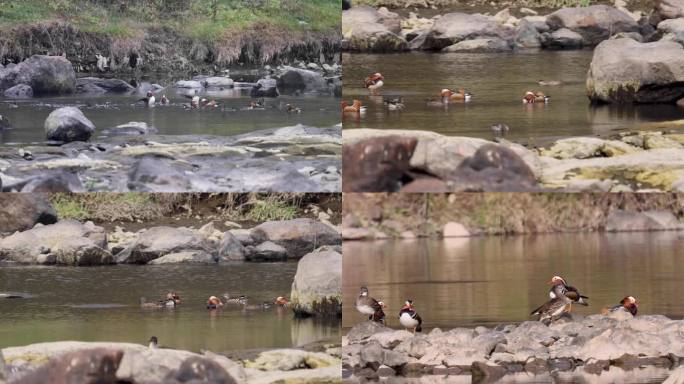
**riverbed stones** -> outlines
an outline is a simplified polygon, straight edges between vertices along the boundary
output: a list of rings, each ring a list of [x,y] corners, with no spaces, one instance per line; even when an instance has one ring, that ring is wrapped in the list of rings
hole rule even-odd
[[[225,232],[219,246],[219,251],[218,255],[221,261],[244,261],[246,254],[246,250],[242,242],[239,237],[234,234],[234,230]],[[248,230],[247,235],[251,240],[251,235],[248,234],[250,233]]]
[[[79,93],[90,93],[85,91],[92,90],[91,85],[99,88],[105,91],[105,93],[118,94],[129,94],[135,92],[135,88],[124,80],[116,79],[108,79],[93,77],[85,77],[76,79],[76,88]]]
[[[92,222],[80,223],[71,219],[48,225],[39,225],[27,231],[19,232],[0,240],[0,260],[26,264],[92,265],[112,264],[114,261],[112,255],[106,249],[106,236],[103,228],[95,226]]]
[[[150,261],[148,264],[153,265],[178,264],[195,264],[204,265],[215,264],[217,261],[214,256],[204,251],[182,251],[184,252],[171,253]]]
[[[177,81],[174,85],[175,88],[185,89],[196,90],[201,90],[203,87],[202,83],[198,81],[194,80],[179,80],[181,81]]]
[[[605,230],[610,232],[623,231],[644,231],[667,230],[673,230],[684,229],[684,224],[679,221],[671,212],[667,211],[630,212],[618,210],[610,213],[607,217]]]
[[[490,18],[480,14],[448,13],[437,19],[432,27],[426,34],[420,49],[429,50],[440,50],[465,40],[492,38],[496,38],[508,41],[514,37],[514,31],[510,28],[502,25]]]
[[[230,89],[234,87],[234,80],[229,77],[213,76],[215,77],[207,77],[199,80],[205,88],[214,89]]]
[[[613,34],[621,32],[639,32],[639,26],[632,17],[614,7],[603,5],[593,5],[586,7],[563,8],[548,15],[546,22],[553,30],[566,28],[582,35],[584,45],[595,45],[608,38]]]
[[[117,263],[140,264],[144,264],[161,257],[170,254],[187,251],[202,251],[213,255],[214,250],[211,242],[196,232],[186,228],[177,228],[162,226],[158,227],[153,227],[141,233],[136,240],[116,256]]]
[[[657,25],[657,29],[659,33],[663,35],[662,40],[672,40],[684,45],[684,18],[678,18],[676,19],[671,19],[665,20],[661,22]]]
[[[280,92],[284,94],[292,94],[298,92],[327,92],[327,84],[321,73],[314,71],[290,67],[283,67],[283,73],[277,78],[277,86]]]
[[[298,219],[266,222],[259,225],[252,229],[251,233],[251,237],[258,243],[269,241],[282,246],[287,250],[289,258],[297,259],[315,250],[316,248],[327,245],[337,245],[341,244],[341,235],[335,230],[322,222],[306,218],[300,218]]]
[[[540,40],[543,47],[547,49],[577,49],[582,48],[583,44],[584,44],[582,35],[567,28],[562,28],[552,32],[548,32],[541,34]]]
[[[101,134],[108,136],[120,136],[143,135],[149,135],[157,133],[159,131],[156,127],[149,125],[145,122],[130,122],[121,124],[114,127],[103,130]]]
[[[455,237],[467,237],[471,236],[470,232],[463,224],[456,222],[449,222],[444,225],[443,229],[442,234],[444,238]]]
[[[342,265],[342,255],[334,250],[323,248],[307,254],[299,260],[290,295],[291,303],[294,313],[299,316],[342,317],[341,283]]]
[[[256,246],[248,246],[247,249],[245,259],[248,261],[265,262],[286,261],[288,257],[288,251],[284,247],[270,241],[266,241]]]
[[[69,94],[75,91],[76,77],[75,72],[71,64],[67,59],[60,56],[35,55],[14,66],[0,69],[0,90],[5,90],[19,84],[24,84],[31,87],[34,95],[39,96]]]
[[[499,38],[482,38],[480,39],[465,40],[449,46],[441,50],[444,52],[458,52],[481,53],[487,53],[508,52],[512,51],[512,48],[507,41]]]
[[[684,96],[684,52],[684,48],[681,44],[671,41],[660,41],[648,43],[640,43],[630,39],[618,39],[604,41],[596,47],[587,77],[587,89],[590,100],[597,103],[674,103]]]
[[[50,113],[44,123],[47,139],[64,142],[81,141],[88,141],[95,130],[94,124],[89,120],[85,116],[77,107],[63,107],[57,109]]]
[[[387,11],[380,11],[368,6],[358,6],[342,12],[342,29],[343,39],[342,44],[345,49],[356,51],[364,51],[377,52],[407,50],[407,41],[398,34],[402,31],[398,15],[392,13]]]
[[[22,99],[29,98],[33,97],[33,90],[30,85],[24,84],[18,84],[4,91],[3,94],[6,98],[13,99]]]
[[[395,191],[399,189],[401,180],[410,168],[410,163],[418,142],[416,138],[390,135],[383,137],[371,137],[360,140],[345,141],[343,148],[343,187],[345,192],[368,192]]]
[[[665,19],[673,19],[677,18],[684,17],[684,0],[655,0],[654,15],[656,22]]]
[[[39,223],[47,225],[56,223],[58,219],[57,213],[45,196],[37,195],[0,193],[0,206],[4,208],[0,212],[0,233],[11,233],[17,231],[24,231],[33,228],[33,226]]]

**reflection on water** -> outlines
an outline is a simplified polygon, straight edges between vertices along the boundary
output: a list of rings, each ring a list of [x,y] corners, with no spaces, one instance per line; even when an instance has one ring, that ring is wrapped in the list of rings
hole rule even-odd
[[[204,110],[188,110],[189,100],[180,95],[188,90],[177,92],[169,87],[165,92],[170,99],[172,105],[147,108],[141,103],[135,103],[142,95],[114,96],[71,96],[7,101],[0,102],[0,113],[11,122],[12,128],[0,132],[0,143],[25,143],[45,140],[44,123],[47,116],[56,108],[66,106],[79,106],[88,119],[92,121],[98,129],[94,137],[98,136],[100,130],[133,121],[145,122],[158,128],[159,134],[210,135],[231,136],[250,132],[256,130],[282,127],[300,124],[317,127],[329,127],[339,123],[339,99],[329,96],[283,96],[273,99],[266,99],[266,110],[245,110],[251,101],[247,90],[237,89],[203,93],[201,96],[217,100],[223,108]],[[300,114],[288,114],[281,108],[288,103],[295,105],[304,111]]]
[[[163,346],[194,351],[206,349],[218,352],[243,349],[301,346],[315,341],[340,337],[340,322],[324,322],[294,319],[291,311],[277,309],[246,311],[234,307],[212,312],[206,310],[204,304],[208,296],[226,292],[235,295],[244,294],[251,298],[254,304],[272,300],[278,296],[288,296],[296,269],[297,263],[269,263],[216,266],[120,266],[87,268],[51,267],[12,267],[0,268],[0,292],[25,292],[35,296],[28,299],[0,299],[0,348],[40,342],[65,340],[130,342],[146,344],[150,336],[156,335]],[[143,310],[138,306],[139,297],[145,297],[151,302],[170,290],[178,291],[183,303],[175,309],[157,310]]]
[[[641,122],[671,120],[684,118],[684,109],[669,105],[619,106],[592,107],[586,95],[586,75],[593,53],[589,50],[573,51],[536,51],[511,54],[470,54],[456,53],[442,54],[418,52],[379,55],[347,54],[343,55],[344,99],[360,98],[369,108],[367,114],[361,119],[345,117],[344,128],[418,129],[434,131],[442,134],[493,138],[489,128],[492,124],[505,123],[511,128],[508,137],[515,139],[603,134]],[[403,96],[407,108],[402,111],[387,111],[382,104],[382,97],[369,97],[363,86],[364,77],[379,70],[385,77],[384,96]],[[425,99],[437,97],[441,89],[463,87],[474,94],[473,101],[465,105],[451,105],[447,108],[425,106]],[[522,105],[521,98],[527,90],[539,90],[551,96],[550,104]],[[540,80],[562,80],[565,85],[541,87],[536,83]]]
[[[343,262],[344,284],[343,327],[348,328],[363,320],[353,304],[361,285],[368,285],[372,296],[388,304],[389,325],[399,329],[397,314],[406,297],[413,299],[426,328],[451,328],[459,326],[492,325],[529,320],[529,312],[548,299],[548,287],[545,283],[554,275],[560,275],[590,298],[590,307],[573,306],[573,310],[581,314],[598,313],[602,307],[615,304],[626,295],[636,296],[640,300],[639,314],[661,314],[673,318],[684,318],[684,297],[680,294],[684,260],[680,255],[684,243],[684,234],[673,232],[654,233],[604,234],[574,234],[535,236],[461,238],[440,240],[345,242]]]

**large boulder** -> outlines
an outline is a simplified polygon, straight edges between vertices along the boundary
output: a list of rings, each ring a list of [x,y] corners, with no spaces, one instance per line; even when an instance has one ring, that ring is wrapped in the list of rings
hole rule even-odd
[[[297,259],[319,247],[326,245],[337,245],[341,244],[341,235],[335,230],[329,226],[313,219],[303,218],[280,221],[271,221],[263,223],[254,228],[251,233],[253,238],[259,243],[269,241],[281,245],[287,250],[289,258],[293,258]]]
[[[610,232],[627,231],[645,231],[668,230],[675,230],[684,229],[684,225],[669,211],[657,211],[635,212],[630,212],[619,210],[611,212],[606,219],[605,230]]]
[[[286,261],[288,257],[288,251],[282,246],[269,241],[267,241],[254,247],[248,247],[248,251],[246,255],[246,260],[251,261],[275,262],[278,261]]]
[[[218,256],[221,261],[244,261],[245,259],[246,252],[245,248],[239,238],[234,235],[231,231],[223,233],[223,237],[219,246],[219,251]]]
[[[677,19],[671,19],[665,20],[661,22],[657,25],[657,29],[660,34],[663,35],[662,40],[672,40],[684,45],[684,18],[679,18]]]
[[[305,92],[323,92],[327,90],[327,83],[320,73],[313,71],[290,67],[286,67],[283,74],[277,79],[277,86],[280,91],[285,94],[290,94],[298,91]]]
[[[84,224],[71,220],[65,220],[51,225],[37,226],[32,229],[23,232],[19,232],[0,240],[0,260],[15,262],[25,264],[93,265],[113,264],[113,257],[106,249],[106,236],[103,228],[95,226],[91,221]]]
[[[94,124],[89,120],[85,116],[77,107],[62,107],[51,112],[45,121],[44,126],[48,140],[52,140],[65,142],[80,141],[88,141],[95,130]]]
[[[322,316],[341,317],[342,313],[341,286],[342,264],[342,255],[336,251],[321,249],[306,255],[299,261],[291,292],[291,304],[296,315],[303,316]]]
[[[449,13],[437,19],[432,27],[425,35],[421,46],[416,48],[431,50],[440,50],[465,40],[492,38],[498,38],[507,41],[511,41],[515,36],[515,32],[510,28],[502,25],[489,17],[479,14]]]
[[[250,93],[250,97],[254,98],[271,97],[279,97],[279,92],[277,86],[277,80],[272,78],[262,78],[257,81],[255,85],[251,88]]]
[[[444,52],[458,52],[481,53],[486,53],[509,52],[513,49],[507,41],[500,38],[481,38],[479,39],[465,40],[447,47],[442,50]]]
[[[149,156],[145,156],[138,161],[132,168],[129,174],[128,188],[133,191],[146,192],[185,192],[192,189],[191,182],[187,174],[176,167],[167,159]]]
[[[5,90],[19,84],[25,84],[30,86],[36,96],[65,94],[69,94],[75,92],[76,77],[75,72],[70,62],[65,58],[58,56],[51,56],[35,55],[14,66],[0,69],[0,90]]]
[[[84,77],[76,80],[76,84],[77,92],[82,93],[91,93],[86,91],[90,88],[90,84],[103,89],[107,93],[126,94],[135,92],[135,88],[124,80],[116,79],[107,79],[92,77]]]
[[[151,228],[141,233],[135,241],[117,255],[115,260],[119,263],[144,264],[166,255],[186,251],[202,251],[214,255],[214,251],[212,242],[196,232],[186,228],[177,228],[162,226]]]
[[[588,72],[587,85],[588,96],[592,102],[601,103],[674,103],[684,96],[684,46],[672,41],[660,41],[648,43],[640,43],[630,39],[606,40],[597,46]]]
[[[626,13],[610,6],[604,5],[595,5],[586,7],[563,8],[549,15],[546,21],[552,30],[566,28],[582,35],[584,45],[595,45],[607,39],[613,34],[624,32],[639,32],[639,27],[635,20]]]
[[[663,19],[673,19],[677,18],[684,17],[684,0],[655,0],[654,17],[659,21]]]
[[[8,233],[28,230],[38,223],[45,224],[54,224],[58,221],[57,213],[47,199],[39,195],[27,194],[20,194],[0,193],[0,229],[0,233]]]
[[[199,80],[205,88],[216,89],[230,89],[234,87],[234,80],[228,77],[222,77],[216,76],[218,77],[207,77]]]
[[[150,261],[148,264],[153,265],[178,264],[198,264],[202,265],[211,264],[215,264],[217,261],[214,256],[204,251],[183,251],[180,252],[168,254]]]
[[[407,50],[407,43],[405,39],[399,35],[401,31],[401,25],[398,15],[390,12],[380,11],[368,6],[358,6],[342,12],[343,48],[354,51],[370,51],[375,52]]]
[[[583,37],[578,33],[566,28],[562,28],[551,32],[546,32],[542,34],[540,40],[543,47],[547,49],[578,49],[583,47]]]

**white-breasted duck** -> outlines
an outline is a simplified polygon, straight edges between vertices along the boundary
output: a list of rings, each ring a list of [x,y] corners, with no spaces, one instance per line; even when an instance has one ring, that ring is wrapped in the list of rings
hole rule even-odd
[[[553,276],[549,282],[552,286],[549,292],[549,297],[552,299],[558,297],[562,295],[566,296],[571,301],[570,310],[572,309],[571,304],[576,303],[581,305],[588,306],[589,305],[587,301],[589,297],[580,294],[578,290],[574,287],[567,284],[563,278],[559,276]]]
[[[150,349],[157,349],[158,347],[158,338],[155,336],[151,336],[148,342],[149,343],[148,345]]]
[[[366,110],[366,107],[362,105],[362,103],[360,100],[354,99],[352,105],[349,105],[346,101],[342,101],[341,104],[342,112],[346,114],[365,114]]]
[[[631,296],[626,296],[619,302],[621,303],[610,308],[604,309],[602,312],[604,315],[612,312],[621,311],[625,311],[635,316],[637,315],[638,307],[638,303],[635,297]]]
[[[144,102],[146,106],[150,106],[150,107],[155,105],[156,99],[153,92],[152,91],[148,91],[146,94],[146,97],[140,99],[137,101],[141,101]]]
[[[550,101],[550,97],[539,91],[534,92],[530,91],[527,91],[524,96],[522,100],[523,103],[526,104],[542,103],[546,104]]]
[[[241,295],[237,297],[232,297],[228,294],[227,293],[223,295],[224,303],[227,304],[241,304],[246,303],[247,299],[245,295]]]
[[[393,111],[403,110],[405,108],[405,104],[403,103],[403,99],[402,97],[399,97],[395,98],[386,98],[382,101],[388,110]]]
[[[171,102],[169,100],[165,94],[164,93],[161,97],[160,102],[161,105],[167,105]]]
[[[206,303],[206,307],[210,310],[214,310],[223,307],[223,303],[218,297],[214,296],[210,296]]]
[[[467,103],[472,100],[473,94],[469,92],[462,88],[461,88],[456,92],[452,90],[447,88],[442,90],[440,94],[442,98],[447,98],[450,102],[455,103]]]
[[[380,73],[375,73],[365,78],[364,83],[364,87],[368,89],[371,95],[379,95],[381,89],[384,85],[384,76]]]
[[[386,307],[382,301],[378,301],[375,299],[369,296],[369,292],[367,287],[364,286],[360,288],[360,293],[356,300],[355,304],[357,311],[363,314],[368,316],[368,320],[376,322],[385,323],[385,317],[384,308]]]
[[[399,320],[402,326],[404,326],[407,330],[411,330],[413,333],[422,331],[422,318],[418,314],[413,305],[413,300],[407,299],[404,305],[401,309],[399,313]]]

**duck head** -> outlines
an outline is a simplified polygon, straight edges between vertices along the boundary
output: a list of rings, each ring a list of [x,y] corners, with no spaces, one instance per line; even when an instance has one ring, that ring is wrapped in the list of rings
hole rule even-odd
[[[413,307],[413,301],[409,299],[407,299],[404,304],[403,310],[404,309],[412,309]]]
[[[455,94],[451,89],[443,89],[440,94],[442,98],[448,98]]]
[[[387,305],[382,301],[378,301],[378,303],[382,309],[387,309]]]
[[[152,348],[157,348],[158,342],[158,340],[156,336],[151,336],[149,340],[148,339],[149,347]]]
[[[371,77],[372,80],[375,81],[384,80],[384,78],[382,74],[378,72],[378,73],[373,74]]]
[[[368,288],[364,286],[363,285],[360,289],[359,297],[360,296],[367,297],[369,293],[368,290]]]
[[[554,286],[561,285],[565,285],[566,283],[564,279],[562,277],[558,276],[553,276],[549,282],[547,283]]]
[[[280,306],[284,306],[288,304],[289,304],[289,300],[287,298],[280,296],[276,298],[275,303],[275,304]]]
[[[153,96],[153,92],[152,91],[148,91],[146,95],[149,99],[150,98]]]

